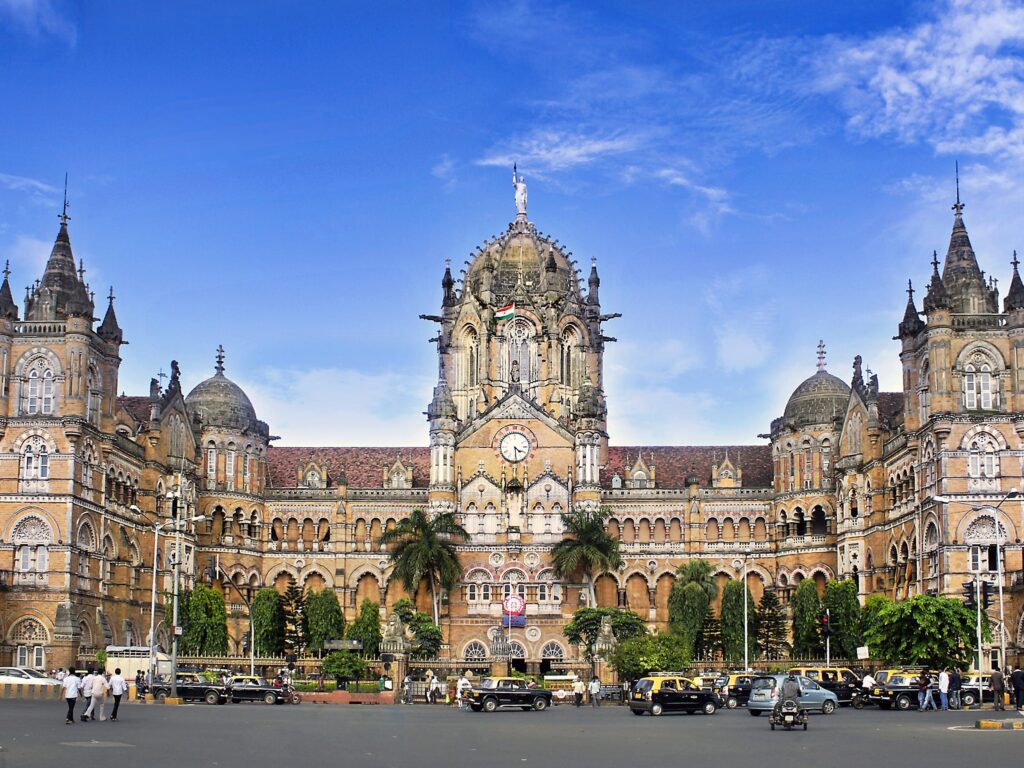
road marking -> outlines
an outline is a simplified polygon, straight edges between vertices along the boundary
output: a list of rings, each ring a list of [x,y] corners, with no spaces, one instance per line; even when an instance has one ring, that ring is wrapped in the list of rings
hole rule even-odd
[[[126,743],[111,741],[105,741],[89,740],[91,741],[69,742],[59,742],[62,746],[96,748],[115,748],[134,747],[135,745]]]

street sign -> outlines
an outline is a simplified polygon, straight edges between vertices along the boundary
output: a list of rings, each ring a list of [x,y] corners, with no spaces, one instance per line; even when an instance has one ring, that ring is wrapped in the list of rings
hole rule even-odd
[[[175,626],[173,629],[173,634],[177,636],[182,636],[183,634],[183,628],[180,626]]]
[[[331,640],[324,643],[324,648],[330,651],[353,650],[363,650],[363,642],[360,640]]]
[[[522,615],[514,615],[504,614],[502,621],[503,627],[521,628],[526,626],[526,618]]]
[[[516,616],[521,615],[525,609],[525,601],[523,597],[517,594],[512,594],[505,597],[502,602],[504,613],[509,615]]]
[[[856,650],[857,660],[866,660],[870,658],[870,650],[868,646],[859,646]]]

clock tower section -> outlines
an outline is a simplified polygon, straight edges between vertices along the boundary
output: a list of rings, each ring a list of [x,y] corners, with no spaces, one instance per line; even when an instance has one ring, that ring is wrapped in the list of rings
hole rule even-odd
[[[540,569],[547,561],[546,551],[561,539],[561,514],[581,505],[596,506],[600,500],[600,467],[606,463],[608,443],[602,360],[605,341],[601,324],[619,315],[602,315],[599,297],[600,281],[594,259],[586,283],[569,251],[539,231],[526,215],[525,181],[515,176],[517,215],[504,232],[486,241],[473,252],[464,279],[456,283],[448,265],[442,278],[442,314],[421,316],[438,324],[439,379],[429,409],[431,464],[429,495],[431,509],[456,511],[472,538],[466,550],[485,547],[513,560],[531,550]]]

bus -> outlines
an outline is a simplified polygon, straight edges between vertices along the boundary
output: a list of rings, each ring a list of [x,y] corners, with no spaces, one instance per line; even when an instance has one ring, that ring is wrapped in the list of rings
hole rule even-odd
[[[148,669],[150,650],[147,646],[111,646],[106,647],[106,660],[105,671],[112,674],[116,668],[121,668],[123,676],[129,679],[133,678],[139,670],[148,675]],[[155,674],[157,678],[169,678],[172,670],[171,657],[160,651],[154,651],[154,658]]]

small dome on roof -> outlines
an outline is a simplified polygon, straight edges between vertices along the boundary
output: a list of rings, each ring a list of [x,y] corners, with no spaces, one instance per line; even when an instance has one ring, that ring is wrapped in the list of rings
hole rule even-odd
[[[844,416],[849,401],[850,389],[845,382],[821,368],[813,375],[803,381],[794,391],[786,405],[783,418],[786,425],[797,428],[814,424],[826,424]]]
[[[223,428],[260,433],[267,432],[266,425],[259,421],[251,401],[240,387],[224,375],[223,358],[223,349],[219,348],[215,375],[198,384],[185,398],[186,405],[201,418],[204,426]]]

